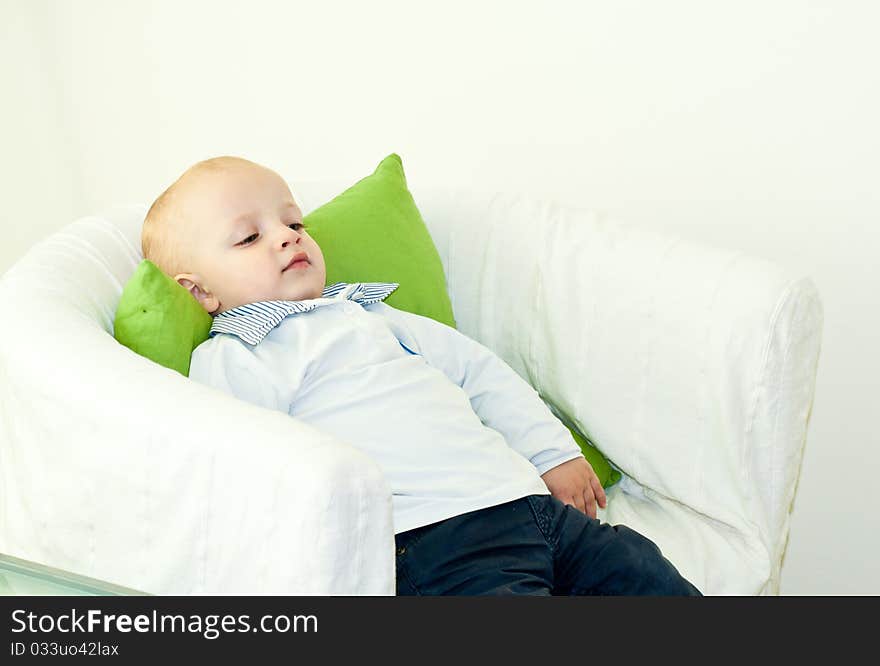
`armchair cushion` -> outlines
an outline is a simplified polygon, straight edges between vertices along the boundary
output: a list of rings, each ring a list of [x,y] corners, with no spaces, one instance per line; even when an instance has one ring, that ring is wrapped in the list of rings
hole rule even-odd
[[[654,540],[677,568],[703,592],[741,594],[776,592],[815,384],[823,315],[817,289],[810,278],[758,258],[619,223],[597,212],[517,193],[415,190],[430,231],[447,262],[445,266],[459,329],[497,353],[532,384],[546,402],[597,443],[624,476],[608,495],[608,507],[599,518],[629,525]],[[505,293],[518,293],[523,307],[500,307]]]
[[[0,552],[154,594],[394,594],[393,528],[389,490],[379,467],[356,449],[286,415],[260,409],[185,378],[130,351],[112,338],[112,321],[123,286],[140,261],[137,241],[144,210],[137,206],[79,220],[42,241],[0,278],[0,304],[17,314],[0,333]]]

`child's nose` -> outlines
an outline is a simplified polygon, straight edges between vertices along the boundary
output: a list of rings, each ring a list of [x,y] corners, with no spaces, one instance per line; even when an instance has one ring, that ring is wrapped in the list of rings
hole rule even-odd
[[[285,232],[282,232],[281,239],[281,248],[286,248],[289,244],[294,243],[300,242],[301,234],[295,230],[287,227]]]

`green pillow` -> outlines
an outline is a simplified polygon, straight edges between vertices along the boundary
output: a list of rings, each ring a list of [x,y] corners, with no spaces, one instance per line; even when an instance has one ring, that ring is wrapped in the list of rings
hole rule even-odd
[[[394,282],[400,285],[384,302],[398,309],[429,317],[455,328],[455,323],[441,260],[428,230],[408,188],[401,159],[397,154],[391,154],[382,160],[372,174],[362,179],[327,203],[309,213],[304,219],[307,230],[321,248],[327,269],[326,285],[342,282]]]
[[[360,180],[330,201],[309,213],[304,219],[308,232],[321,248],[327,268],[326,285],[342,282],[397,282],[400,286],[384,301],[393,307],[431,318],[456,328],[441,260],[428,230],[408,188],[401,158],[393,153],[381,161],[372,174]],[[208,338],[212,318],[187,291],[145,259],[124,288],[114,321],[114,335],[118,341],[139,354],[188,376],[192,350]],[[598,450],[570,427],[571,433],[604,486],[612,485],[620,477]]]
[[[617,470],[613,468],[605,457],[590,441],[568,425],[566,425],[587,460],[591,465],[597,476],[602,486],[606,489],[619,481],[621,477],[621,473]]]
[[[139,354],[188,377],[192,350],[207,339],[213,319],[187,290],[165,274],[149,260],[143,260],[124,287],[114,319],[114,337],[121,343]]]

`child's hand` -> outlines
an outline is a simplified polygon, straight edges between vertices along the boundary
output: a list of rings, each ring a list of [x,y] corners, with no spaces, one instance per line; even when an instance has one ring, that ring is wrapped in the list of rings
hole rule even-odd
[[[579,457],[561,464],[543,473],[542,478],[553,496],[564,503],[574,506],[592,518],[597,518],[597,501],[599,507],[605,508],[607,503],[606,496],[599,480],[592,467],[585,458]]]

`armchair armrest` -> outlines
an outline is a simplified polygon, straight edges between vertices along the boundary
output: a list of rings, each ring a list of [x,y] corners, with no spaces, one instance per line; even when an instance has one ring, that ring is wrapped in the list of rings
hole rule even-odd
[[[823,314],[817,291],[810,278],[793,275],[767,261],[605,221],[594,213],[506,194],[487,197],[462,191],[443,200],[426,192],[419,195],[433,213],[425,218],[445,261],[455,316],[460,330],[495,350],[557,411],[565,414],[621,469],[647,489],[681,503],[714,521],[721,530],[733,529],[763,543],[770,561],[778,567],[788,531],[788,518],[799,472],[815,381]]]
[[[378,466],[356,449],[284,414],[262,409],[192,381],[135,354],[112,339],[99,313],[113,310],[113,306],[92,307],[93,301],[122,287],[105,277],[119,268],[99,260],[91,274],[78,247],[62,234],[44,243],[0,280],[0,306],[15,315],[0,327],[0,552],[153,593],[360,594],[395,594],[391,493]],[[76,282],[94,280],[104,291]],[[91,297],[77,301],[86,287]]]

